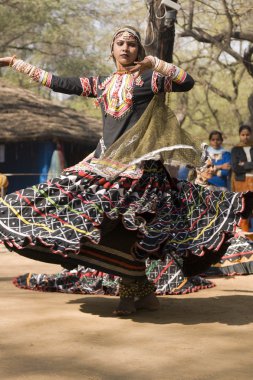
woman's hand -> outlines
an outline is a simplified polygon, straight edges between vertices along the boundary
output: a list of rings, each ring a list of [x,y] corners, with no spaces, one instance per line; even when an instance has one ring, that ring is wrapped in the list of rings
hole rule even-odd
[[[12,64],[15,58],[14,56],[11,57],[6,57],[0,58],[0,67],[5,67],[10,66],[11,62]]]
[[[217,165],[214,166],[215,170],[215,171],[222,170],[229,170],[231,169],[231,165],[228,163],[223,163],[225,164]]]
[[[226,170],[230,170],[231,169],[231,165],[229,163],[225,163],[221,165],[221,169]]]
[[[154,68],[153,67],[152,63],[146,56],[142,61],[138,61],[134,62],[135,66],[129,70],[129,72],[134,73],[135,73],[135,77],[139,76],[141,74],[146,70]]]

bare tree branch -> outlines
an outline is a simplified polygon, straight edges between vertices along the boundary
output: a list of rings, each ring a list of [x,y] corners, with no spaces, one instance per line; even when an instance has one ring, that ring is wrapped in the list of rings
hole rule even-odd
[[[233,98],[231,96],[224,92],[219,89],[206,80],[204,79],[198,79],[198,83],[199,82],[205,87],[203,88],[209,89],[214,93],[218,95],[222,98],[226,99],[228,102],[232,102],[233,100]]]
[[[226,45],[230,46],[230,42],[233,30],[233,20],[229,11],[226,0],[222,0],[223,5],[225,12],[226,17],[228,21],[228,31],[225,36],[225,41]]]
[[[188,29],[192,30],[191,29],[193,28],[193,24],[194,8],[194,1],[192,0],[190,0],[189,9],[189,14]]]

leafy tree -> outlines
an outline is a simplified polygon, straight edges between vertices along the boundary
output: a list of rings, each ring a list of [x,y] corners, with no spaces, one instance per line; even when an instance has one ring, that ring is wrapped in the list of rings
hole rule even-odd
[[[228,141],[232,144],[237,135],[238,125],[243,122],[247,122],[253,125],[253,115],[248,112],[252,107],[253,95],[251,94],[253,71],[252,55],[253,51],[253,41],[252,22],[253,8],[249,3],[242,0],[216,0],[211,2],[203,0],[181,0],[182,10],[178,14],[179,46],[184,43],[184,49],[180,48],[177,56],[179,61],[184,61],[190,68],[191,72],[193,72],[198,84],[190,99],[190,109],[194,110],[189,117],[192,124],[197,125],[202,129],[208,131],[215,128],[222,130],[229,137]]]
[[[246,120],[253,122],[249,117],[248,100],[253,98],[249,84],[252,80],[252,45],[253,41],[251,24],[252,14],[252,7],[242,0],[215,0],[211,2],[206,0],[180,0],[181,8],[177,16],[173,61],[190,72],[196,80],[196,87],[188,94],[172,95],[170,101],[182,125],[196,134],[206,136],[211,129],[217,128],[229,135],[237,135],[238,124]],[[109,58],[109,47],[112,35],[115,29],[123,24],[130,24],[140,29],[146,36],[146,47],[148,51],[152,35],[152,27],[155,36],[157,26],[162,25],[162,35],[169,41],[166,28],[163,28],[163,11],[160,0],[148,0],[144,1],[134,0],[106,0],[102,2],[98,0],[46,0],[40,2],[34,0],[0,0],[0,55],[13,54],[60,75],[92,75],[96,73],[107,74],[113,69],[113,62]],[[31,86],[25,77],[12,74],[11,70],[2,70],[0,74],[7,77],[18,78],[20,85]],[[72,104],[79,109],[90,104],[89,100],[75,98]],[[151,17],[150,7],[152,3],[155,10]],[[149,22],[149,30],[145,27]],[[174,40],[174,30],[171,35]],[[42,89],[36,90],[44,93]]]
[[[253,34],[251,24],[253,10],[250,4],[241,0],[216,0],[212,1],[202,0],[180,0],[181,10],[176,14],[177,19],[173,61],[190,72],[196,80],[196,87],[188,94],[172,95],[171,104],[174,108],[179,120],[184,127],[205,138],[211,129],[218,129],[224,132],[229,137],[228,141],[231,145],[237,136],[238,125],[246,121],[253,124],[253,95],[251,95],[251,87],[247,85],[252,81],[253,67],[252,59],[253,49]],[[153,49],[152,53],[158,49],[172,51],[173,45],[173,29],[166,27],[166,16],[165,9],[160,0],[146,0],[149,11],[147,34],[147,42],[152,42],[148,48]],[[248,115],[251,109],[251,116]]]
[[[137,1],[114,1],[104,0],[103,2],[96,0],[45,0],[39,2],[35,0],[0,0],[0,20],[1,26],[0,55],[14,53],[23,59],[32,59],[33,62],[43,64],[50,70],[57,71],[62,75],[76,75],[83,71],[91,73],[99,71],[108,72],[110,64],[108,64],[109,42],[116,27],[122,24],[122,18],[117,13],[119,8],[125,16],[126,22],[138,8]],[[139,23],[135,18],[135,26]]]

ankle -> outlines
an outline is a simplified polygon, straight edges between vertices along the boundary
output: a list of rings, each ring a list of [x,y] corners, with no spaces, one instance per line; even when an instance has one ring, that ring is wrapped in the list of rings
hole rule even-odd
[[[147,279],[144,280],[139,282],[138,283],[138,291],[136,295],[138,298],[142,298],[154,293],[156,289],[156,288],[153,282],[152,282]]]
[[[132,299],[136,298],[139,299],[155,292],[156,288],[153,282],[149,281],[146,277],[142,280],[137,280],[127,279],[123,278],[125,279],[121,279],[119,287],[119,295],[121,299]]]
[[[120,299],[134,299],[136,296],[138,292],[138,283],[135,281],[127,281],[122,279],[120,282],[119,289],[119,293]]]

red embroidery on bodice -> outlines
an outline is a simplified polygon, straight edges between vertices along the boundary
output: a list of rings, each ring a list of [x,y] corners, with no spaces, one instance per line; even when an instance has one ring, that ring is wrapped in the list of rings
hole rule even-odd
[[[98,85],[100,90],[104,90],[101,96],[97,100],[97,104],[103,102],[105,113],[106,113],[116,118],[120,118],[130,111],[133,105],[133,91],[135,85],[142,86],[143,82],[140,76],[136,78],[132,74],[124,72],[116,72],[105,80],[102,84]]]

